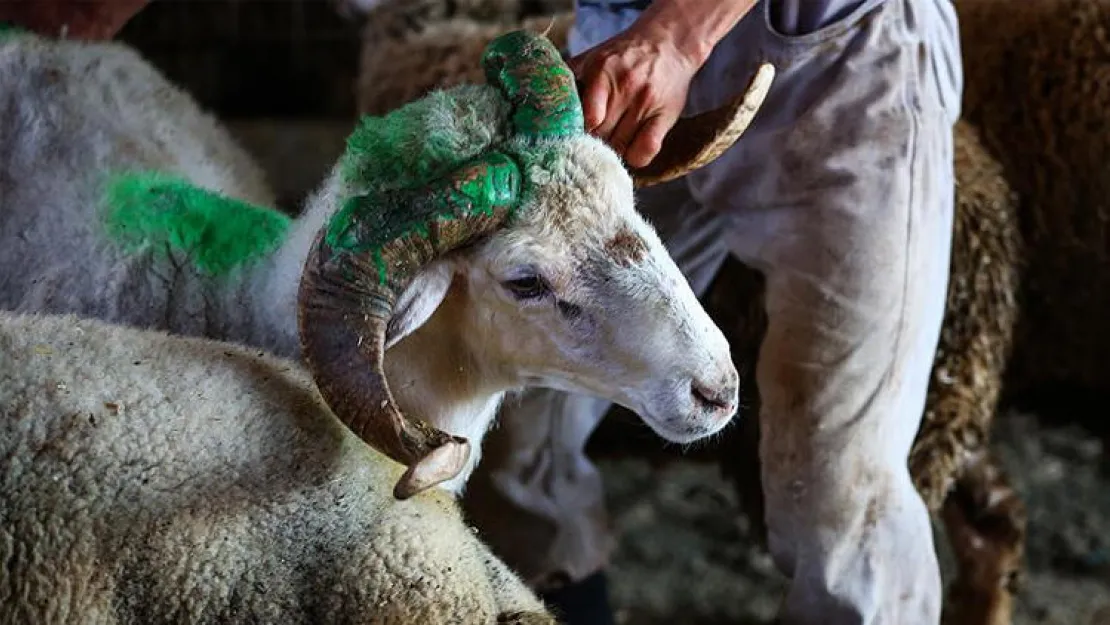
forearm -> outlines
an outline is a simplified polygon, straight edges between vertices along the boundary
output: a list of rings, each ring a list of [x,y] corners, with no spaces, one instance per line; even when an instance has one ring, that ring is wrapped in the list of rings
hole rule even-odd
[[[643,13],[633,27],[653,36],[670,38],[676,48],[699,66],[705,63],[716,44],[751,10],[757,0],[655,0]]]

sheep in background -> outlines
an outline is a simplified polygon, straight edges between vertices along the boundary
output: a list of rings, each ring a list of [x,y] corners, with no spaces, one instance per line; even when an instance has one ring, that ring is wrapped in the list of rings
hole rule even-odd
[[[0,585],[0,621],[8,625],[56,625],[73,622],[156,625],[166,623],[397,625],[424,623],[554,625],[556,621],[524,583],[495,558],[465,522],[453,497],[436,489],[401,502],[390,491],[404,469],[359,441],[327,408],[301,365],[231,344],[115,325],[73,316],[0,314],[0,479],[0,561],[6,563]]]
[[[1110,3],[1106,0],[1055,0],[1022,4],[1018,11],[1009,3],[992,0],[957,0],[968,77],[963,114],[982,130],[984,143],[996,154],[1020,200],[1018,225],[1024,244],[1020,302],[1021,318],[1015,329],[1013,354],[1007,374],[1005,394],[1028,397],[1045,388],[1063,388],[1049,403],[1059,412],[1060,395],[1075,397],[1082,391],[1104,393],[1110,389],[1110,370],[1107,366],[1110,337],[1107,324],[1084,322],[1105,319],[1110,309],[1110,159],[1108,78],[1110,74]],[[1110,433],[1104,414],[1081,409],[1082,399],[1061,412],[1077,411],[1104,436]]]
[[[357,110],[362,114],[381,115],[391,110],[389,103],[406,102],[425,96],[430,85],[450,86],[480,82],[484,79],[482,68],[472,60],[480,57],[483,45],[507,30],[507,25],[484,22],[468,17],[454,17],[448,23],[434,22],[402,39],[389,36],[392,15],[383,15],[378,22],[372,14],[363,29],[363,37],[375,44],[362,46],[360,57],[360,69],[355,93]],[[556,19],[541,17],[527,18],[515,26],[535,32],[543,32],[554,41],[564,41],[573,16],[566,14]],[[414,44],[422,51],[413,55]]]
[[[664,181],[713,158],[734,141],[756,112],[773,74],[769,66],[755,76],[751,89],[722,110],[688,122],[692,128],[710,126],[706,144],[669,143],[655,166],[629,174],[612,151],[584,133],[572,75],[548,40],[518,31],[492,41],[482,61],[493,83],[434,93],[385,117],[365,117],[348,139],[348,149],[296,222],[273,210],[246,160],[210,118],[131,51],[117,44],[81,44],[23,35],[0,40],[0,86],[13,97],[0,102],[0,267],[0,310],[81,314],[113,322],[259,346],[280,356],[303,357],[331,410],[369,444],[409,468],[394,490],[401,499],[438,484],[457,492],[479,457],[471,442],[481,439],[506,391],[540,385],[601,394],[636,411],[663,437],[684,443],[719,431],[736,411],[737,377],[725,339],[697,301],[658,238],[633,207],[633,185]]]

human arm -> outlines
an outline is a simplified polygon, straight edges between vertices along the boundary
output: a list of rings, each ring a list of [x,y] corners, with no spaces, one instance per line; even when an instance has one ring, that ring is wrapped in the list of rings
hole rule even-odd
[[[633,167],[644,167],[656,156],[664,138],[683,110],[690,81],[718,43],[755,4],[755,0],[655,0],[626,31],[569,61],[579,81],[587,130],[609,143]]]

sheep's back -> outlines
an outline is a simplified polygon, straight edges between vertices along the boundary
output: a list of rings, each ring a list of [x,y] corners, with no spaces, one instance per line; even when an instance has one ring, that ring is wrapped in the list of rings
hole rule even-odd
[[[65,610],[85,610],[110,622],[275,622],[292,623],[487,622],[496,613],[495,588],[482,549],[447,494],[433,491],[404,502],[394,501],[390,492],[403,467],[370,450],[320,405],[314,386],[296,365],[225,344],[129,329],[68,316],[29,317],[0,313],[0,480],[0,501],[4,501],[0,559],[7,567],[0,582],[0,621],[7,623],[57,623]]]
[[[93,44],[49,40],[29,35],[0,38],[0,201],[0,309],[84,314],[129,323],[149,324],[154,311],[133,312],[123,303],[136,300],[150,303],[153,309],[172,308],[165,300],[166,285],[150,275],[166,276],[147,254],[124,256],[104,233],[101,208],[105,186],[111,176],[128,171],[156,170],[230,196],[268,206],[274,201],[258,168],[214,120],[200,110],[188,95],[174,87],[132,50],[115,43]]]

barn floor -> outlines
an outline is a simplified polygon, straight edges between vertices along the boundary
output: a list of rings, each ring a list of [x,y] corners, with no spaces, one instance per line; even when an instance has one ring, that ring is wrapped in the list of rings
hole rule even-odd
[[[640,625],[752,625],[772,622],[785,585],[764,551],[756,546],[743,523],[737,523],[737,503],[732,487],[720,478],[714,466],[680,462],[654,471],[644,461],[622,460],[603,462],[613,523],[621,533],[612,579],[614,603],[619,607],[619,622]],[[1017,608],[1015,625],[1110,625],[1110,463],[1103,456],[1100,443],[1080,430],[1048,428],[1029,415],[1012,414],[1000,422],[994,445],[1029,507],[1028,582]],[[950,563],[943,534],[937,536],[945,569]]]
[[[771,622],[780,601],[784,581],[738,519],[734,492],[711,465],[681,462],[653,470],[642,460],[603,461],[613,523],[621,536],[611,579],[613,598],[620,623],[643,625],[752,625]],[[1110,625],[1110,450],[1104,454],[1099,441],[1075,428],[1051,428],[1029,415],[1012,414],[1000,420],[994,445],[1030,509],[1028,556],[1030,575],[1017,608],[1016,625]],[[253,121],[228,124],[266,170],[285,206],[291,209],[323,176],[342,149],[349,122]],[[943,536],[937,540],[946,569],[949,562]]]

